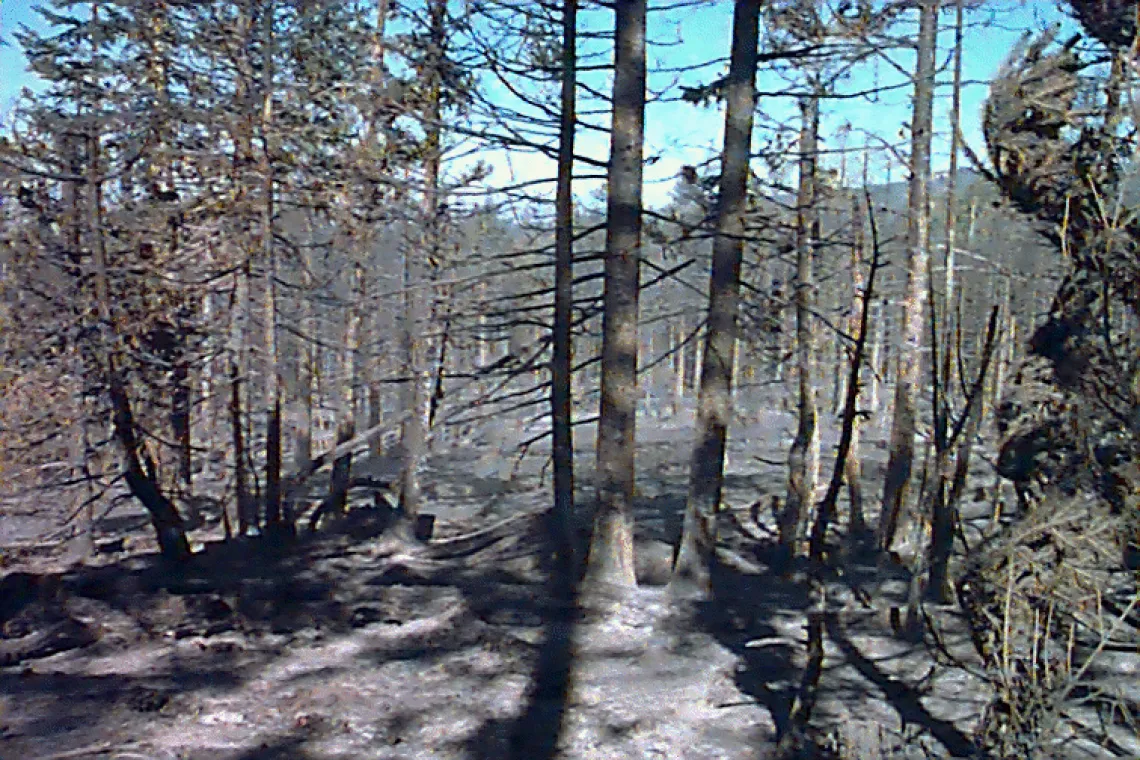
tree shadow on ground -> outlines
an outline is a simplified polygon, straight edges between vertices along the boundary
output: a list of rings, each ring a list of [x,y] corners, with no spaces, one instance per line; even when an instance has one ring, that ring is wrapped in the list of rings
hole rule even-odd
[[[343,556],[351,544],[342,536],[320,536],[285,547],[261,539],[210,543],[185,566],[168,565],[156,555],[134,555],[106,565],[77,567],[57,573],[8,573],[0,582],[5,592],[0,607],[0,666],[0,692],[20,707],[6,714],[0,726],[0,757],[42,756],[44,747],[55,749],[86,745],[118,723],[148,722],[176,714],[200,692],[222,693],[240,688],[288,650],[288,642],[323,632],[345,632],[374,621],[359,602],[369,597],[352,589],[337,595],[353,568],[336,566],[330,559]],[[388,652],[393,659],[424,657],[427,647]],[[286,646],[260,644],[263,634],[275,634]],[[82,634],[63,637],[66,622]],[[296,757],[281,750],[268,756]]]
[[[25,757],[42,756],[44,746],[57,749],[86,745],[91,739],[117,724],[139,719],[152,720],[168,718],[178,713],[184,696],[197,691],[223,691],[237,688],[249,675],[249,665],[224,652],[216,651],[192,661],[167,661],[163,667],[142,675],[113,674],[97,675],[58,672],[40,673],[31,668],[0,672],[0,692],[21,706],[7,717],[10,723],[0,726],[0,757]]]
[[[865,679],[879,689],[887,701],[898,714],[903,726],[916,726],[927,732],[943,745],[947,752],[954,757],[969,757],[975,754],[978,748],[971,738],[949,721],[935,717],[922,703],[922,694],[917,688],[886,673],[878,666],[877,661],[863,653],[849,636],[838,614],[831,612],[824,616],[826,635],[839,649],[845,663],[851,666]]]
[[[542,522],[545,535],[538,537],[533,549],[541,558],[545,575],[540,591],[544,598],[536,599],[529,595],[531,615],[536,614],[542,633],[531,666],[529,684],[521,711],[513,718],[487,720],[464,748],[470,758],[476,760],[553,760],[557,755],[572,691],[575,656],[574,642],[576,629],[583,619],[583,610],[580,606],[581,576],[574,560],[559,556],[554,538],[558,530],[552,510]],[[589,537],[580,535],[574,550],[577,557],[584,557]],[[507,603],[518,605],[519,599],[506,599]]]
[[[780,631],[773,623],[774,617],[782,612],[801,612],[807,607],[807,586],[777,583],[770,576],[745,573],[718,563],[712,573],[713,601],[699,606],[700,622],[723,646],[739,657],[742,664],[737,670],[735,677],[736,686],[768,711],[775,725],[778,739],[786,729],[799,671],[794,662],[795,648],[780,636]]]

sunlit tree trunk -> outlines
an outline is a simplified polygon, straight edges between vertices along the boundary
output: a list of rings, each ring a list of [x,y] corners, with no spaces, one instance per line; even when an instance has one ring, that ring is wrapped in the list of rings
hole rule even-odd
[[[686,334],[686,326],[684,317],[679,317],[674,324],[670,324],[670,349],[672,353],[673,375],[672,398],[672,409],[674,414],[678,413],[683,406],[685,396],[686,374],[686,352],[684,342]]]
[[[446,32],[446,0],[430,0],[428,5],[430,38],[425,72],[428,79],[425,123],[423,209],[424,230],[421,238],[422,250],[407,252],[405,256],[405,310],[403,323],[405,393],[404,400],[404,419],[401,429],[401,448],[404,459],[401,476],[400,499],[402,514],[402,529],[409,533],[420,510],[421,494],[418,471],[425,454],[428,394],[427,389],[429,369],[426,365],[426,345],[418,333],[426,328],[426,316],[431,310],[425,296],[428,277],[425,265],[434,261],[439,245],[440,174],[441,164],[441,102],[443,50]]]
[[[709,291],[708,326],[705,335],[705,361],[701,369],[695,442],[691,460],[689,487],[680,546],[670,586],[674,593],[696,594],[704,598],[711,597],[711,573],[716,537],[716,521],[721,499],[725,461],[727,429],[732,417],[732,394],[737,345],[737,323],[741,266],[755,96],[760,0],[740,0],[735,4],[731,60],[725,91],[727,103],[721,178]]]
[[[296,398],[297,405],[294,438],[294,470],[299,473],[307,469],[313,457],[314,401],[317,360],[316,325],[312,296],[314,284],[310,248],[307,244],[301,250],[301,289],[299,309],[299,320],[300,328],[298,370]],[[309,241],[313,236],[313,226],[311,218],[307,223]]]
[[[963,0],[955,0],[955,27],[953,77],[950,119],[951,141],[945,203],[945,221],[944,290],[942,302],[942,339],[946,348],[943,359],[942,384],[949,392],[953,383],[954,352],[948,349],[953,345],[958,323],[958,305],[956,289],[956,251],[958,156],[960,145],[961,98],[962,78],[964,22]]]
[[[337,420],[336,444],[346,443],[356,432],[356,416],[360,408],[360,397],[359,356],[365,294],[364,267],[357,261],[353,266],[350,282],[350,300],[345,311],[345,322],[340,376],[338,386],[335,391],[337,400],[336,412]],[[329,513],[333,516],[343,515],[347,506],[347,492],[351,476],[352,452],[347,452],[334,461],[327,504]]]
[[[817,145],[819,122],[819,97],[811,96],[802,99],[800,105],[802,122],[799,149],[799,184],[797,198],[795,308],[796,316],[796,366],[798,385],[797,413],[798,419],[797,431],[788,456],[789,465],[787,498],[779,522],[779,540],[785,554],[789,557],[795,553],[805,519],[814,501],[819,475],[819,435],[814,369],[815,347],[813,318],[814,296],[815,214],[817,182]]]
[[[603,335],[601,374],[601,398],[597,445],[598,494],[596,515],[588,562],[590,583],[606,583],[618,586],[635,586],[632,503],[635,483],[635,429],[637,394],[639,263],[641,236],[642,174],[646,72],[646,0],[629,0],[615,5],[615,63],[605,251]]]
[[[282,514],[281,483],[281,395],[282,387],[278,351],[277,261],[273,237],[274,233],[275,193],[272,159],[273,103],[274,72],[273,67],[275,3],[266,1],[262,8],[264,58],[262,92],[260,169],[263,183],[262,214],[260,230],[263,264],[265,268],[264,306],[265,354],[263,378],[265,383],[266,425],[266,463],[265,520],[269,529],[278,530],[283,524],[287,532],[292,529],[292,514]]]
[[[911,137],[910,174],[907,233],[907,272],[902,318],[889,457],[885,478],[878,538],[880,548],[886,551],[891,548],[909,495],[915,454],[915,439],[917,423],[917,396],[922,375],[922,350],[927,319],[929,232],[927,209],[931,151],[938,0],[922,0],[919,4],[920,17]]]

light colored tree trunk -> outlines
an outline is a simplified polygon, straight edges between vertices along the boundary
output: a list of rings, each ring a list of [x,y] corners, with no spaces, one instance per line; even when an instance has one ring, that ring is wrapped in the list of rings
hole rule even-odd
[[[886,552],[891,548],[909,496],[915,453],[915,439],[917,423],[917,399],[922,373],[922,351],[927,322],[929,231],[927,208],[932,130],[938,0],[921,0],[918,4],[920,16],[910,163],[911,174],[908,205],[906,286],[902,313],[901,336],[889,457],[885,478],[879,532],[879,547]]]
[[[684,317],[680,317],[676,324],[670,325],[670,349],[672,353],[673,371],[672,405],[674,414],[679,413],[684,404],[686,380],[686,352],[684,343],[687,328]]]
[[[1004,393],[1005,382],[1014,356],[1017,328],[1016,316],[1013,312],[1013,297],[1012,274],[1008,272],[1004,279],[1004,290],[1001,298],[1005,328],[1002,332],[991,389],[991,404],[995,409],[1000,407]]]
[[[760,0],[741,0],[735,4],[731,58],[725,93],[727,103],[721,178],[709,291],[708,326],[705,336],[705,361],[701,372],[695,442],[691,462],[688,494],[680,545],[670,585],[672,593],[711,599],[711,571],[717,531],[716,525],[723,485],[727,431],[733,413],[732,393],[737,344],[740,276],[754,109]]]
[[[632,508],[635,489],[635,430],[637,394],[639,263],[641,240],[642,173],[646,76],[646,0],[630,0],[615,5],[615,63],[605,251],[603,333],[601,372],[601,396],[597,444],[598,495],[588,564],[589,585],[603,583],[621,587],[635,587]]]
[[[943,355],[942,384],[948,395],[952,392],[954,379],[954,353],[950,348],[955,345],[954,337],[957,331],[958,320],[956,292],[956,256],[955,252],[957,215],[958,156],[960,149],[961,92],[963,56],[964,13],[963,0],[955,0],[955,27],[953,76],[950,121],[951,136],[950,163],[947,178],[945,205],[945,226],[944,283],[942,306],[942,340],[945,347]]]
[[[819,473],[819,444],[818,417],[813,369],[815,349],[813,317],[815,283],[813,269],[816,241],[815,208],[817,184],[817,145],[819,122],[819,97],[814,95],[801,99],[800,106],[802,122],[799,149],[799,184],[797,196],[796,263],[795,298],[796,310],[796,366],[798,385],[797,409],[798,415],[797,431],[788,456],[788,485],[786,501],[778,524],[780,545],[787,557],[795,554],[805,520],[814,503]]]
[[[265,62],[262,71],[262,104],[260,125],[262,148],[259,162],[263,185],[262,189],[261,252],[265,269],[264,300],[264,331],[265,351],[263,377],[265,384],[266,426],[266,464],[265,519],[267,527],[274,531],[284,528],[286,533],[291,532],[293,525],[292,507],[286,506],[286,514],[282,514],[281,479],[282,445],[281,434],[282,383],[278,345],[277,263],[274,242],[275,187],[272,164],[274,67],[273,68],[275,3],[271,1],[262,5],[263,41]]]
[[[405,253],[405,308],[403,331],[405,362],[404,420],[401,429],[402,466],[400,496],[402,515],[402,530],[409,535],[419,513],[422,498],[418,475],[418,471],[426,452],[426,430],[429,399],[427,389],[431,374],[426,362],[426,347],[417,333],[427,327],[425,316],[431,312],[430,304],[425,302],[429,290],[423,289],[428,279],[423,260],[434,261],[440,241],[439,225],[441,152],[441,112],[443,49],[446,37],[446,0],[428,0],[430,41],[425,66],[428,79],[427,103],[425,113],[425,161],[423,203],[424,232],[421,238],[421,250]]]

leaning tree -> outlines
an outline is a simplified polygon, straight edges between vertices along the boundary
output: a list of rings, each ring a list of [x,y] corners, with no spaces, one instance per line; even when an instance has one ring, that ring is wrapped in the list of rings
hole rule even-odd
[[[1061,254],[1065,270],[1048,315],[1031,336],[1028,356],[997,411],[1002,437],[997,469],[1016,486],[1020,510],[1003,529],[973,550],[959,585],[977,648],[985,661],[996,694],[983,726],[983,741],[1000,757],[1055,757],[1060,742],[1094,744],[1116,756],[1136,756],[1136,693],[1114,678],[1118,656],[1140,643],[1135,567],[1140,506],[1140,351],[1134,340],[1140,310],[1140,221],[1130,209],[1136,125],[1125,98],[1135,60],[1135,3],[1072,0],[1069,4],[1092,41],[1075,37],[1061,44],[1053,31],[1026,41],[1013,52],[993,86],[985,108],[983,128],[989,160],[988,176],[1011,205],[1037,222],[1042,236]]]

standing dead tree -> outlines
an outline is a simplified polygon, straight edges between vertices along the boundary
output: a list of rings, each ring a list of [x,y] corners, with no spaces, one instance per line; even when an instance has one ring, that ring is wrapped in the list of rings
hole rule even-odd
[[[637,394],[638,314],[642,200],[642,165],[646,79],[646,0],[631,0],[615,5],[615,68],[607,214],[601,392],[597,447],[598,503],[589,557],[589,577],[592,583],[600,582],[623,586],[636,586],[633,550],[633,519],[635,427]]]
[[[720,504],[723,480],[727,431],[731,418],[733,377],[741,262],[743,255],[748,176],[753,120],[760,2],[745,0],[735,5],[731,62],[725,93],[727,102],[719,200],[709,291],[708,323],[705,335],[704,361],[701,368],[696,441],[692,455],[689,489],[682,536],[670,588],[675,592],[687,587],[705,597],[711,594],[710,570],[716,535],[715,521]]]

